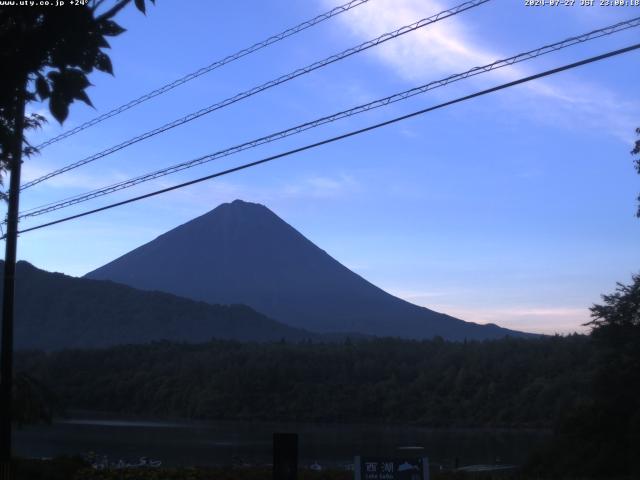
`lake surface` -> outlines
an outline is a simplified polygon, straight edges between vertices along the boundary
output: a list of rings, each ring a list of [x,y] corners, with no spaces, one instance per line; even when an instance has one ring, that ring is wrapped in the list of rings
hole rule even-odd
[[[141,456],[161,460],[166,466],[231,465],[234,455],[251,464],[267,464],[272,462],[272,436],[274,432],[298,432],[300,465],[305,466],[317,462],[324,466],[342,466],[353,462],[354,455],[373,456],[406,456],[398,447],[415,446],[424,447],[424,456],[429,457],[431,463],[452,466],[458,457],[460,465],[501,463],[520,464],[525,461],[528,454],[548,436],[546,432],[527,430],[434,429],[414,427],[371,425],[326,425],[299,423],[227,422],[177,422],[111,418],[86,415],[75,418],[57,420],[51,426],[32,426],[14,430],[14,450],[17,455],[28,457],[51,457],[61,455],[85,454],[92,451],[100,455],[107,455],[110,461],[135,461]]]

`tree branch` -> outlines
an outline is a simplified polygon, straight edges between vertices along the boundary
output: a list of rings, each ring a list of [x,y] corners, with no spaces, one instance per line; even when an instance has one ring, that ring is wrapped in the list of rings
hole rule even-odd
[[[121,0],[115,4],[113,7],[97,17],[96,20],[100,21],[107,20],[113,17],[128,4],[132,1],[130,0]],[[103,0],[99,0],[101,4]]]
[[[93,0],[93,3],[92,8],[95,13],[102,3],[104,3],[104,0]]]

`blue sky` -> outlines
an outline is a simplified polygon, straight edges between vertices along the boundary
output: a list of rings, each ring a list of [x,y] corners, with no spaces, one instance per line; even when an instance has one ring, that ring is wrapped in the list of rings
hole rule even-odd
[[[468,320],[545,333],[583,331],[589,306],[640,269],[640,222],[634,216],[640,183],[629,154],[640,122],[639,53],[635,52],[465,103],[250,170],[100,214],[20,236],[19,257],[45,269],[79,276],[176,226],[236,198],[263,203],[339,261],[382,288],[412,302]],[[302,122],[572,36],[640,15],[640,7],[524,7],[524,1],[494,0],[486,4],[310,74],[23,192],[23,210],[220,149]],[[340,0],[164,1],[149,9],[146,18],[131,8],[119,18],[128,31],[111,42],[116,77],[95,73],[89,93],[97,110],[75,103],[63,128],[52,121],[31,139],[37,143],[224,56],[338,5]],[[24,181],[344,49],[460,3],[454,1],[370,0],[367,4],[198,79],[122,115],[47,148],[24,164]],[[23,222],[23,228],[159,188],[374,123],[522,76],[640,41],[638,28],[433,91],[397,104],[56,213]],[[45,112],[45,106],[33,104],[31,110]]]

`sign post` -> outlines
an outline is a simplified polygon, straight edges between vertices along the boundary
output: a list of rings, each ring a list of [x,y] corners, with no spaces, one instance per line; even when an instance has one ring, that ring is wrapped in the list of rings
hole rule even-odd
[[[298,458],[298,435],[294,433],[274,433],[273,438],[273,480],[297,480]]]
[[[354,463],[355,480],[429,480],[429,469],[428,458],[424,457],[418,458],[381,458],[365,457],[355,456]]]

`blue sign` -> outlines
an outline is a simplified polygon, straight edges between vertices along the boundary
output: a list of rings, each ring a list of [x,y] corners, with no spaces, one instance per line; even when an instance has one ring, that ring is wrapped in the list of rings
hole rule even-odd
[[[384,458],[362,457],[356,457],[354,466],[355,472],[355,480],[429,480],[428,462],[427,458]]]

